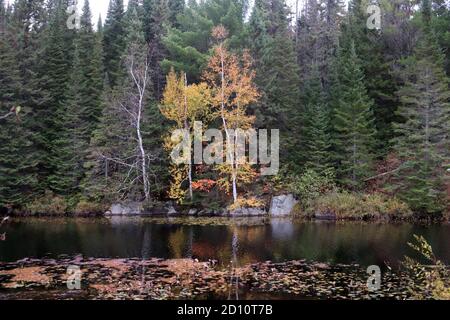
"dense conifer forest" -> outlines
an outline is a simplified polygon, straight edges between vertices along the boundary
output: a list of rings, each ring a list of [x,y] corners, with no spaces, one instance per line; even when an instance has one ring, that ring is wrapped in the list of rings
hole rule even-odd
[[[441,216],[449,209],[450,171],[450,2],[442,0],[305,0],[287,4],[285,0],[128,0],[111,0],[105,21],[92,16],[89,1],[85,1],[79,16],[70,12],[75,0],[0,0],[0,205],[2,212],[41,213],[79,213],[104,211],[111,204],[120,201],[140,201],[150,205],[167,200],[190,206],[264,206],[264,197],[285,192],[293,193],[301,202],[299,211],[306,212],[320,206],[331,208],[344,202],[363,203],[385,208],[393,215],[409,211],[428,216]],[[176,142],[170,137],[175,128],[194,134],[198,121],[206,128],[216,128],[224,133],[226,146],[231,144],[230,129],[280,129],[280,171],[275,175],[261,175],[259,166],[245,161],[210,165],[193,162],[177,165],[169,158]],[[380,17],[368,10],[370,4],[379,9]]]

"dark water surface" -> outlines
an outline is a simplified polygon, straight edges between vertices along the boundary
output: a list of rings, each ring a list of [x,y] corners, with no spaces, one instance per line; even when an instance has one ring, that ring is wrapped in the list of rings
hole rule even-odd
[[[115,217],[94,219],[43,219],[35,218],[14,220],[0,230],[7,233],[7,240],[0,243],[0,261],[9,262],[29,257],[39,258],[46,257],[56,257],[62,254],[72,255],[81,254],[86,257],[113,258],[148,258],[152,257],[165,258],[196,258],[202,261],[214,259],[226,265],[236,253],[240,264],[271,260],[277,262],[304,259],[332,263],[357,263],[364,266],[374,264],[383,265],[387,263],[394,266],[407,255],[415,256],[406,243],[413,240],[413,234],[423,235],[432,245],[437,256],[446,263],[450,263],[450,224],[438,225],[343,223],[319,222],[305,222],[286,220],[235,220],[207,218],[197,219],[174,219],[128,218]]]

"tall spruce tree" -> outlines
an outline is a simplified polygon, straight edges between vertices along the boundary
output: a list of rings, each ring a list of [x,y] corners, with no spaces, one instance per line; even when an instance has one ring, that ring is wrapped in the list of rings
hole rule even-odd
[[[72,65],[75,31],[67,28],[68,15],[67,8],[73,4],[72,0],[60,0],[55,2],[49,13],[49,17],[50,21],[44,35],[43,44],[43,48],[41,56],[41,63],[39,67],[39,85],[46,89],[47,93],[44,98],[39,107],[39,115],[42,128],[39,132],[39,147],[44,150],[44,154],[41,160],[39,173],[44,182],[44,188],[49,190],[58,189],[59,181],[60,177],[56,173],[58,164],[62,155],[58,146],[55,142],[59,139],[61,132],[64,131],[64,122],[60,115],[64,107],[67,87],[70,77],[70,72]]]
[[[381,30],[367,28],[367,22],[368,16],[366,11],[369,4],[368,0],[351,0],[349,4],[349,11],[346,19],[342,27],[342,34],[339,45],[348,46],[351,42],[355,42],[356,53],[360,58],[361,69],[364,74],[364,84],[367,90],[368,95],[373,101],[373,110],[377,132],[376,138],[377,156],[380,157],[385,156],[389,149],[389,141],[394,137],[393,128],[393,122],[397,120],[396,114],[396,110],[398,106],[398,100],[395,93],[397,89],[397,84],[391,66],[395,63],[392,58],[387,55],[387,51],[385,45],[385,29],[389,29],[387,25],[383,25]]]
[[[68,196],[75,195],[79,192],[79,184],[83,177],[84,171],[83,164],[85,160],[87,148],[94,130],[98,125],[102,104],[101,98],[103,85],[101,61],[101,45],[92,28],[92,19],[89,2],[85,1],[80,22],[80,26],[75,43],[73,65],[70,71],[70,78],[66,89],[64,105],[57,112],[58,118],[62,124],[54,148],[59,151],[56,160],[56,169],[52,176],[52,189],[59,194]]]
[[[306,0],[302,11],[296,22],[296,45],[297,57],[300,69],[300,73],[302,84],[302,89],[308,78],[310,78],[313,71],[312,67],[317,67],[324,90],[328,91],[330,86],[330,70],[341,32],[340,28],[344,14],[344,4],[342,0]]]
[[[166,55],[165,49],[162,40],[166,33],[167,28],[170,26],[170,22],[171,12],[168,0],[144,0],[144,28],[146,40],[149,44],[149,52],[151,61],[153,92],[155,98],[159,100],[162,94],[164,86],[165,77],[161,69],[161,63],[164,59]]]
[[[14,151],[9,150],[9,155],[15,163],[12,167],[16,170],[14,175],[4,175],[5,180],[13,183],[21,191],[10,193],[17,197],[14,205],[24,205],[45,189],[46,179],[38,172],[43,165],[47,151],[42,145],[41,133],[45,128],[41,115],[44,110],[43,103],[47,94],[47,89],[39,84],[39,68],[40,64],[39,54],[43,46],[43,37],[47,22],[47,16],[44,0],[31,1],[27,0],[17,0],[10,7],[8,18],[8,44],[14,51],[15,58],[10,68],[15,65],[18,71],[19,87],[16,104],[22,107],[20,126],[15,126],[8,131],[15,139],[7,141],[15,143]],[[19,183],[12,182],[18,178]],[[5,141],[2,145],[8,144]]]
[[[103,72],[101,39],[94,33],[92,26],[92,17],[89,5],[89,1],[85,0],[82,15],[80,21],[80,29],[78,33],[78,38],[79,66],[81,70],[81,78],[79,83],[74,85],[78,88],[80,99],[79,106],[82,110],[81,116],[81,120],[84,124],[85,130],[83,137],[86,142],[89,142],[91,136],[98,123],[101,112],[101,102],[103,86]]]
[[[300,124],[299,81],[299,71],[296,59],[292,34],[289,26],[290,22],[288,16],[289,10],[284,0],[260,0],[255,3],[249,25],[248,36],[253,44],[251,51],[255,60],[256,82],[262,93],[261,101],[254,107],[257,117],[256,127],[280,129],[282,134],[282,140],[280,146],[283,150],[282,163],[297,165],[296,159],[298,147],[294,146],[298,144]]]
[[[121,57],[125,48],[124,7],[123,0],[110,0],[108,11],[104,27],[103,49],[104,55],[104,65],[108,84],[111,88],[118,84],[119,79],[121,75]]]
[[[18,35],[10,27],[7,20],[6,12],[3,7],[4,3],[0,3],[0,112],[0,116],[4,116],[0,120],[0,209],[5,208],[12,209],[25,204],[32,196],[37,183],[35,166],[37,165],[36,159],[33,159],[31,135],[29,131],[20,118],[21,114],[17,117],[13,114],[21,109],[21,81],[17,57],[17,47],[13,47],[18,40],[14,37]],[[28,110],[24,112],[28,116]],[[9,113],[12,116],[6,117]]]
[[[191,1],[184,11],[182,15],[178,16],[176,28],[169,28],[167,35],[162,39],[164,46],[168,53],[167,57],[162,62],[162,66],[165,73],[169,72],[172,68],[176,71],[182,71],[186,73],[189,81],[195,81],[199,80],[203,68],[206,63],[211,31],[214,23],[201,12],[200,7],[195,1]]]
[[[445,187],[446,170],[450,163],[450,99],[449,80],[444,71],[445,58],[437,44],[434,36],[429,28],[425,28],[425,33],[419,43],[414,56],[405,60],[403,72],[404,84],[398,92],[402,104],[399,109],[399,114],[404,121],[395,124],[395,130],[397,137],[393,140],[394,148],[401,160],[401,165],[395,173],[395,179],[391,187],[416,211],[423,213],[437,213],[442,211],[448,203]],[[425,16],[424,23],[429,25],[429,21]]]
[[[83,76],[80,49],[79,43],[75,44],[73,66],[71,70],[71,77],[68,84],[64,104],[57,110],[57,115],[62,125],[57,138],[54,142],[54,148],[58,150],[58,155],[55,159],[55,169],[50,178],[52,182],[51,188],[56,194],[69,197],[77,195],[79,184],[83,175],[83,161],[88,144],[86,138],[88,130],[88,125],[83,119],[83,113],[84,109],[81,103],[84,99],[83,93],[78,86],[83,82]]]
[[[301,132],[301,152],[297,160],[306,168],[312,169],[320,174],[326,170],[332,168],[332,163],[330,155],[331,148],[330,125],[330,113],[326,98],[326,93],[323,87],[318,64],[311,66],[311,78],[306,81],[302,95],[302,102],[304,106],[304,111]]]
[[[177,21],[177,17],[178,15],[183,13],[185,6],[185,0],[169,0],[169,6],[170,12],[169,21],[171,24],[172,25],[176,27],[178,26]]]
[[[212,41],[211,32],[214,26],[222,25],[228,30],[229,34],[228,44],[231,49],[242,49],[243,45],[244,27],[244,22],[246,14],[247,4],[247,0],[207,0],[203,2],[189,1],[183,13],[177,16],[177,23],[173,27],[168,29],[168,33],[163,38],[163,43],[168,54],[162,62],[164,72],[168,73],[173,67],[175,71],[182,71],[186,73],[189,81],[194,82],[200,80],[202,71],[208,58],[210,45]]]
[[[338,83],[334,83],[339,87],[335,91],[338,95],[335,99],[337,105],[333,106],[333,116],[334,134],[333,141],[334,157],[337,162],[337,172],[338,178],[341,184],[353,189],[360,189],[364,184],[364,179],[369,177],[373,168],[373,158],[374,136],[376,132],[374,125],[372,106],[372,102],[368,96],[363,81],[364,77],[355,48],[355,44],[352,42],[349,47],[340,49],[338,53],[337,62]]]

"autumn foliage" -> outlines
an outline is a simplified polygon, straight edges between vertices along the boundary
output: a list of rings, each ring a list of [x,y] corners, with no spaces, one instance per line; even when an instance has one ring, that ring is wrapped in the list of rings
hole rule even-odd
[[[175,165],[171,166],[172,184],[169,192],[169,196],[181,202],[185,196],[186,192],[183,188],[184,182],[189,180],[189,190],[192,199],[192,191],[209,192],[217,185],[228,193],[232,192],[235,204],[238,199],[238,185],[250,183],[257,176],[254,168],[247,160],[245,155],[238,159],[235,148],[237,136],[232,133],[237,129],[246,130],[253,128],[255,117],[248,115],[247,107],[258,100],[259,94],[254,83],[255,73],[252,69],[252,59],[247,51],[240,55],[229,52],[226,46],[227,31],[222,25],[213,29],[212,34],[217,43],[213,49],[211,56],[200,83],[188,85],[185,73],[178,75],[172,70],[167,77],[167,82],[160,109],[164,116],[175,123],[174,129],[184,129],[193,135],[195,121],[201,121],[205,123],[216,123],[221,129],[226,139],[224,146],[224,163],[215,165],[208,169],[216,176],[216,180],[208,179],[200,179],[194,182],[193,177],[194,172],[191,156],[189,165]],[[166,150],[172,151],[177,142],[172,141],[170,134],[166,139]]]

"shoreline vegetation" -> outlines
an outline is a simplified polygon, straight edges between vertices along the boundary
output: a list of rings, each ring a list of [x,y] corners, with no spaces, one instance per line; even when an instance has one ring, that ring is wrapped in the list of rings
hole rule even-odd
[[[380,1],[382,27],[370,29],[367,24],[367,0],[306,0],[305,9],[298,12],[295,21],[286,0],[247,0],[163,1],[149,0],[135,1],[111,0],[105,21],[99,20],[95,29],[89,0],[85,0],[78,25],[69,25],[72,0],[56,1],[0,0],[0,215],[88,215],[103,214],[116,204],[138,203],[146,212],[156,212],[164,206],[171,215],[179,208],[194,216],[219,212],[237,216],[269,212],[275,197],[292,194],[299,202],[288,213],[307,218],[342,220],[373,220],[446,219],[450,210],[450,92],[449,88],[450,60],[449,50],[450,8],[442,1],[422,0],[413,5],[409,0],[395,7]],[[253,162],[250,152],[239,153],[238,130],[257,133],[259,158]],[[270,146],[261,147],[263,138],[271,130],[279,130],[277,138],[270,134]],[[191,142],[179,151],[181,140]],[[173,136],[181,130],[187,139]],[[179,152],[179,162],[169,155]],[[199,160],[195,150],[204,151]],[[277,176],[265,176],[268,170]]]
[[[426,212],[414,211],[402,200],[381,190],[351,191],[339,187],[330,171],[320,175],[309,169],[305,174],[299,176],[282,174],[271,178],[264,182],[264,189],[255,184],[248,194],[259,194],[260,196],[250,196],[244,199],[240,198],[236,204],[229,205],[229,199],[226,195],[218,200],[216,193],[208,193],[202,196],[196,193],[193,200],[180,203],[173,201],[120,201],[107,203],[103,202],[93,202],[86,199],[69,199],[48,192],[42,197],[27,205],[23,211],[9,210],[6,214],[11,216],[26,217],[40,216],[51,217],[88,217],[121,215],[128,216],[185,217],[227,217],[236,218],[249,216],[282,217],[288,217],[311,220],[392,222],[399,221],[417,222],[421,221],[440,222],[449,221],[450,215],[448,210],[441,213],[430,214]],[[278,211],[272,209],[279,197],[284,201],[286,197],[291,203],[282,203]],[[114,206],[122,208],[123,212],[114,212]]]
[[[227,217],[234,218],[257,216],[271,217],[271,203],[276,196],[266,195],[255,201],[256,206],[248,206],[236,207],[217,204],[204,206],[200,203],[194,204],[178,204],[171,201],[162,202],[156,201],[147,203],[143,202],[118,202],[113,205],[139,207],[139,212],[134,212],[119,214],[110,213],[112,205],[106,204],[88,202],[83,200],[72,206],[63,198],[48,193],[46,196],[31,204],[23,211],[7,211],[4,216],[21,217],[84,217],[121,216],[190,217]],[[387,222],[404,221],[449,221],[450,217],[448,213],[430,215],[426,213],[413,212],[406,203],[394,197],[390,197],[380,193],[374,193],[370,194],[364,193],[333,190],[333,191],[311,197],[307,200],[295,200],[295,205],[289,212],[280,216],[311,220],[352,221],[383,221]],[[240,210],[242,209],[256,209],[254,213]]]
[[[107,206],[99,204],[90,204],[82,207],[81,211],[76,210],[69,210],[64,206],[58,207],[65,209],[60,211],[51,206],[41,206],[42,210],[35,211],[13,212],[5,216],[24,219],[29,218],[92,218],[116,216],[130,217],[181,218],[185,217],[194,218],[226,218],[235,219],[257,217],[289,218],[313,221],[319,221],[378,222],[439,222],[444,223],[450,221],[448,214],[436,215],[430,215],[412,212],[407,205],[396,199],[384,199],[379,195],[370,195],[346,193],[334,193],[316,199],[312,205],[303,210],[298,203],[294,208],[291,214],[279,217],[273,216],[263,208],[258,209],[259,214],[245,214],[233,215],[231,210],[225,208],[217,210],[210,210],[206,208],[183,206],[173,206],[172,202],[152,204],[150,208],[138,213],[124,214],[111,214]],[[172,208],[177,208],[172,212],[167,211],[167,204]],[[94,207],[100,210],[85,211],[84,208],[92,209]]]

